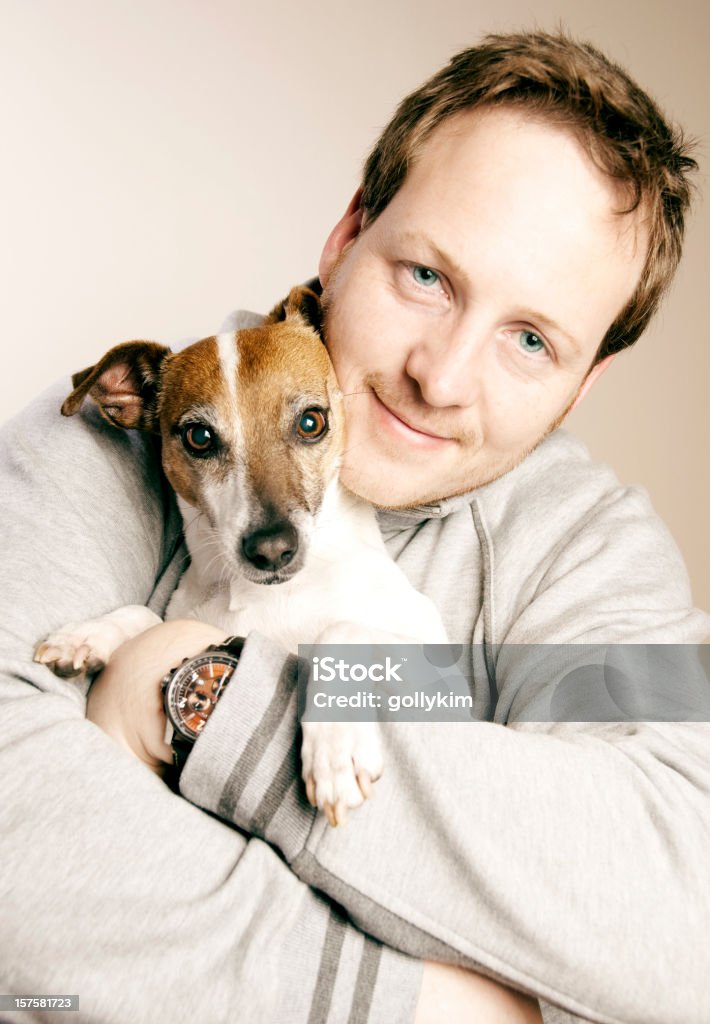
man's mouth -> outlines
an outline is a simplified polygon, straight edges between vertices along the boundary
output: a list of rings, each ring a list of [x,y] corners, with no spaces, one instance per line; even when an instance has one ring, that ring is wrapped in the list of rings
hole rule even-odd
[[[418,424],[406,414],[392,409],[373,388],[372,393],[377,417],[380,425],[391,435],[423,450],[433,451],[455,443],[455,439],[449,436],[436,433],[424,426]]]

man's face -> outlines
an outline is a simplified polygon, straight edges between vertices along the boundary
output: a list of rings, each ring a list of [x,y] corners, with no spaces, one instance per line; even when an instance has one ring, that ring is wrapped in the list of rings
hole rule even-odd
[[[645,255],[645,239],[636,218],[615,214],[625,201],[591,162],[570,132],[507,108],[457,114],[437,128],[410,169],[405,183],[378,219],[360,232],[356,215],[345,216],[330,236],[321,261],[328,347],[345,400],[348,442],[341,477],[347,487],[378,505],[401,506],[429,502],[483,485],[510,469],[536,446],[601,370],[588,372],[605,332],[629,299],[639,279]]]

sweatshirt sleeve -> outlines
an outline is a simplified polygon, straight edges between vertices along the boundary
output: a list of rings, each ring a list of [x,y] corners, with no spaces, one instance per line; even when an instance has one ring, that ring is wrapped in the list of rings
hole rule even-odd
[[[120,433],[87,416],[64,420],[56,412],[69,386],[65,381],[2,429],[0,507],[2,511],[2,618],[0,622],[0,773],[4,783],[0,809],[0,991],[7,994],[79,994],[79,1019],[97,1024],[253,1021],[409,1022],[414,1018],[422,965],[356,930],[337,906],[301,881],[272,847],[182,800],[84,717],[83,691],[31,661],[34,645],[45,633],[65,622],[96,615],[126,603],[149,603],[160,613],[178,574],[182,554],[171,559],[180,536],[174,510],[162,492],[156,450],[135,435]],[[49,1020],[53,1013],[3,1012],[3,1020]]]
[[[364,931],[413,956],[462,963],[538,996],[547,1024],[577,1019],[650,1024],[705,1024],[710,1018],[710,955],[706,938],[710,916],[710,729],[706,721],[574,721],[584,706],[584,692],[563,702],[569,722],[552,722],[528,713],[539,697],[538,685],[527,687],[514,654],[498,659],[500,694],[516,693],[506,722],[383,724],[385,770],[372,799],[335,830],[307,805],[297,775],[299,739],[293,662],[280,662],[278,689],[262,672],[262,665],[275,656],[267,641],[253,637],[238,670],[239,685],[226,695],[182,773],[184,794],[279,848],[301,879],[335,899]],[[646,535],[657,547],[646,551],[644,535],[621,530],[606,540],[605,555],[615,569],[606,590],[591,565],[588,536],[572,540],[533,598],[525,627],[536,618],[537,637],[556,635],[551,617],[582,602],[590,632],[567,633],[565,643],[597,641],[612,608],[623,608],[631,627],[615,636],[660,638],[668,621],[674,638],[696,638],[700,618],[691,614],[684,569],[674,546],[653,529]],[[643,562],[646,584],[635,587],[629,577],[636,560]]]
[[[275,655],[267,641],[251,636],[235,679],[187,762],[180,787],[190,799],[278,847],[301,879],[335,899],[364,931],[413,956],[463,964],[511,984],[586,1020],[654,1024],[704,1024],[709,1018],[707,926],[710,915],[708,860],[710,781],[707,750],[710,734],[705,724],[640,724],[626,727],[528,724],[508,727],[493,723],[384,724],[385,770],[372,799],[335,830],[307,805],[298,773],[300,738],[296,720],[295,669],[284,662],[276,678],[263,669]]]

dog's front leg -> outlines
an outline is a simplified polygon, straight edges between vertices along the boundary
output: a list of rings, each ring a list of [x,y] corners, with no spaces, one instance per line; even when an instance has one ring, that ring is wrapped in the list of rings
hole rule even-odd
[[[47,665],[57,676],[83,678],[104,668],[113,652],[126,641],[162,621],[157,615],[145,606],[128,605],[96,618],[66,625],[51,634],[36,647],[34,661]]]
[[[346,819],[348,810],[360,806],[372,793],[374,784],[383,772],[383,756],[379,721],[335,721],[329,722],[304,720],[301,724],[303,736],[302,751],[302,774],[309,802],[325,813],[331,826],[341,825]],[[316,639],[316,645],[364,645],[412,642],[410,638],[395,634],[370,625],[343,621],[327,626]]]
[[[373,784],[382,773],[382,755],[378,724],[374,722],[304,722],[302,724],[303,739],[302,750],[302,773],[309,802],[323,812],[332,826],[343,824],[347,817],[347,810],[356,808],[371,795]]]

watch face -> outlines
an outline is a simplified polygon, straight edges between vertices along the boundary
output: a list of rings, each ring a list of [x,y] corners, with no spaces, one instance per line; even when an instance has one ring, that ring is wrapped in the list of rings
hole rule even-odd
[[[167,714],[176,730],[187,739],[194,741],[204,727],[223,690],[237,667],[238,659],[227,654],[219,653],[204,655],[191,659],[175,672],[167,688],[165,705]]]

